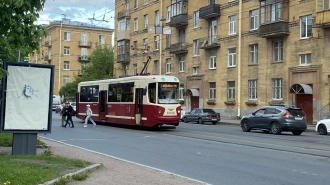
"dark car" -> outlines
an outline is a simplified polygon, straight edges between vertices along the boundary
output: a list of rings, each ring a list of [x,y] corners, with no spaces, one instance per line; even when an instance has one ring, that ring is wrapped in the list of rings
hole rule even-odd
[[[187,112],[186,114],[182,116],[182,121],[183,119],[185,123],[192,121],[197,121],[197,123],[202,124],[205,122],[212,122],[213,126],[214,125],[221,120],[220,113],[216,113],[213,109],[208,109],[196,108],[191,111],[192,112]]]
[[[307,129],[306,119],[305,114],[302,109],[298,108],[281,106],[264,106],[252,113],[243,117],[241,120],[240,125],[245,133],[251,130],[262,130],[266,133],[281,134],[282,131],[291,131],[295,135],[301,135],[303,131]]]

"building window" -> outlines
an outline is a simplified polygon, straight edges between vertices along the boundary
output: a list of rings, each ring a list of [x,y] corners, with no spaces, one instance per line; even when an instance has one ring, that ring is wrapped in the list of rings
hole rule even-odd
[[[229,35],[234,34],[236,34],[236,15],[232,16],[230,16],[229,19]]]
[[[317,1],[317,11],[329,10],[330,8],[330,0],[322,0],[324,1],[320,0],[322,1]]]
[[[145,51],[146,50],[148,50],[148,39],[146,37],[144,40],[143,38],[143,43]]]
[[[159,40],[159,35],[158,35],[154,37],[154,41],[155,47],[154,45],[155,49],[155,50],[159,50],[160,49]]]
[[[66,70],[70,70],[70,62],[68,61],[64,61],[63,65],[64,64],[63,68],[64,67],[63,69]]]
[[[148,14],[144,15],[144,29],[147,29],[148,27]]]
[[[133,75],[137,75],[137,64],[133,64]]]
[[[249,80],[248,83],[248,99],[251,100],[256,100],[257,98],[257,80]]]
[[[228,67],[235,67],[236,65],[236,48],[232,48],[228,49]]]
[[[216,99],[216,82],[210,82],[209,85],[209,99],[212,99],[210,100],[215,99]]]
[[[193,67],[193,74],[195,75],[199,74],[199,67],[197,66],[198,67]]]
[[[166,48],[170,48],[171,42],[171,35],[166,35]]]
[[[235,81],[229,81],[228,83],[227,81],[228,91],[228,100],[234,100],[235,98]]]
[[[250,13],[250,30],[254,30],[258,29],[259,24],[258,26],[259,21],[258,16],[258,9],[254,10],[251,10]]]
[[[171,60],[172,59],[168,58],[166,60],[166,72],[167,74],[171,73]]]
[[[155,12],[155,24],[156,26],[160,25],[160,21],[159,10],[158,10],[156,11]]]
[[[180,43],[184,43],[185,41],[186,32],[185,34],[185,28],[180,29],[178,30],[179,36],[179,41]]]
[[[172,16],[171,13],[171,6],[168,6],[167,9],[167,18],[166,22],[170,22]]]
[[[138,29],[138,18],[135,18],[134,21],[134,31],[137,31]]]
[[[274,0],[267,0],[265,1],[261,1],[260,4],[260,10],[261,14],[260,17],[261,24],[268,23],[281,20],[282,18],[282,5],[280,1],[278,0],[272,1]]]
[[[282,61],[283,59],[283,41],[275,41],[274,43],[273,41],[273,45],[274,61],[277,62]]]
[[[64,32],[64,41],[70,41],[70,32]]]
[[[180,56],[179,59],[179,72],[184,72],[185,63],[185,59],[184,56]]]
[[[130,30],[130,21],[128,20],[122,20],[118,21],[118,31]]]
[[[64,47],[64,55],[70,55],[70,47]]]
[[[300,65],[310,65],[312,61],[311,54],[311,53],[307,54],[301,54],[300,57]]]
[[[209,67],[209,69],[216,69],[216,51],[210,51]]]
[[[105,35],[99,35],[99,44],[105,44]]]
[[[154,62],[154,74],[157,75],[159,74],[159,62],[160,61],[156,60]]]
[[[282,79],[280,78],[276,78],[278,79],[272,79],[272,99],[277,100],[281,100],[282,98]]]
[[[63,76],[63,84],[66,84],[70,82],[70,77],[68,76]]]
[[[128,64],[123,64],[123,76],[128,76]]]
[[[87,65],[87,63],[85,62],[81,62],[81,70],[82,70],[86,69]]]
[[[215,19],[211,20],[209,22],[209,45],[211,45],[217,42],[217,20]]]
[[[144,0],[144,3],[145,5],[148,4],[148,0]]]
[[[138,6],[138,0],[134,0],[134,8],[137,8]]]
[[[174,16],[187,13],[187,4],[185,3],[188,3],[184,0],[172,0],[171,7],[172,16]]]
[[[195,40],[193,40],[193,48],[194,52],[193,55],[195,56],[199,56],[199,39]]]
[[[250,54],[249,60],[250,64],[258,64],[258,44],[254,44],[249,46]]]
[[[184,99],[184,93],[185,95],[184,90],[184,84],[180,84],[179,89],[179,99],[182,100]]]
[[[304,16],[300,18],[300,38],[310,38],[312,35],[312,15],[306,15],[308,16]]]
[[[138,47],[137,41],[134,41],[133,43],[134,51],[134,55],[137,55],[137,48],[138,50],[137,45]]]
[[[194,12],[194,28],[196,28],[200,27],[200,20],[199,15],[199,11],[195,11],[197,12]]]
[[[143,74],[147,74],[148,68],[147,66],[143,72]],[[143,62],[143,68],[146,64],[146,62]]]

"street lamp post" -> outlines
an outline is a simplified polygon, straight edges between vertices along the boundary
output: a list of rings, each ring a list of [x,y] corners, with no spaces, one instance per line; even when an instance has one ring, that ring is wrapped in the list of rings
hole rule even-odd
[[[160,20],[161,22],[161,27],[162,31],[161,29],[160,40],[160,56],[159,69],[160,69],[159,73],[161,76],[162,72],[162,66],[161,68],[162,64],[162,45],[163,31],[163,23],[162,22],[166,20],[165,18],[161,18]]]

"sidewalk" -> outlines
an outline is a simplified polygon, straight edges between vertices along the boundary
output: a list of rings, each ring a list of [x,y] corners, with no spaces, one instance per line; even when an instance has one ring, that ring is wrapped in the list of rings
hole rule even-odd
[[[218,124],[231,124],[236,125],[234,124],[238,125],[240,124],[240,120],[231,120],[221,119],[220,123]],[[305,131],[312,132],[310,131],[315,131],[316,124],[309,124],[311,125],[307,125],[307,130]]]

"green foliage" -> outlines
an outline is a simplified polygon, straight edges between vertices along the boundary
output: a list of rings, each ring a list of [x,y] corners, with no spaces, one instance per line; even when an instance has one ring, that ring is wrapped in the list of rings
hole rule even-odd
[[[90,170],[86,170],[85,172],[77,174],[72,175],[72,179],[78,181],[82,181],[88,178],[91,172]]]
[[[114,57],[114,55],[113,48],[109,47],[100,45],[96,45],[96,47],[90,57],[91,62],[87,66],[82,72],[84,74],[81,76],[76,76],[74,81],[70,83],[68,83],[61,88],[59,92],[60,96],[64,96],[68,97],[69,96],[74,97],[77,91],[78,85],[80,82],[93,80],[97,80],[111,78],[113,77]]]
[[[12,47],[17,48],[24,48],[27,53],[31,52],[35,49],[39,49],[39,43],[41,38],[47,35],[47,31],[43,26],[34,24],[39,16],[38,12],[42,10],[44,6],[45,0],[2,0],[0,4],[0,26],[0,34],[2,38],[0,40],[4,38],[8,38]]]
[[[0,146],[4,147],[8,147],[12,146],[12,144],[13,134],[11,133],[0,133]]]

